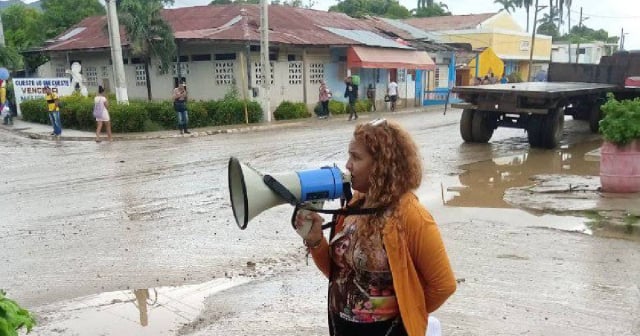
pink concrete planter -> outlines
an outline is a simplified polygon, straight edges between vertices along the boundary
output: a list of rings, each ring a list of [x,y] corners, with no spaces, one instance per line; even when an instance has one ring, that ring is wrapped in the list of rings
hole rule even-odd
[[[607,141],[604,142],[601,148],[600,167],[600,178],[602,191],[614,193],[631,193],[640,192],[640,140],[635,140],[624,146],[619,147],[612,143]]]

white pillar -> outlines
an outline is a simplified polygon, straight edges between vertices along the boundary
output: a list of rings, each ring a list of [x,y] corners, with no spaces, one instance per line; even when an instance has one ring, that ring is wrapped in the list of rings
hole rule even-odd
[[[128,95],[122,53],[122,49],[120,35],[119,22],[117,14],[116,4],[116,0],[106,0],[107,19],[111,49],[114,76],[116,88],[116,98],[119,103],[128,103]]]
[[[271,74],[269,54],[269,42],[268,31],[269,27],[268,22],[268,7],[269,3],[268,0],[261,0],[261,25],[260,29],[261,33],[261,45],[260,49],[261,53],[262,73],[262,85],[263,89],[261,94],[262,102],[262,106],[264,114],[264,119],[267,123],[272,121],[270,109],[270,88]]]

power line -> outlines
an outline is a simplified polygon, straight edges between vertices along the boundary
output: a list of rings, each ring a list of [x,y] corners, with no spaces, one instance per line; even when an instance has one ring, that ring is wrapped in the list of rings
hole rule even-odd
[[[583,13],[584,16],[593,17],[593,18],[610,19],[640,19],[640,16],[614,16],[598,15]],[[580,14],[580,12],[578,11],[571,10],[571,13],[576,14]]]

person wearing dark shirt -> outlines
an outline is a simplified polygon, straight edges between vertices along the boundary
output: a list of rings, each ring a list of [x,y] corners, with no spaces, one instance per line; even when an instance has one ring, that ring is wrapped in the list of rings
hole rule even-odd
[[[345,80],[346,87],[345,90],[344,97],[348,99],[348,105],[347,107],[349,111],[349,122],[353,119],[359,119],[355,108],[355,104],[358,97],[358,86],[352,83],[352,77],[348,76]]]

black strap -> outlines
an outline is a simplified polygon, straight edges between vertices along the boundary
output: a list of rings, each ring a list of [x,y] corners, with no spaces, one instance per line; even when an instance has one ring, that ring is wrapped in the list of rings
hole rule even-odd
[[[290,204],[295,206],[300,203],[295,196],[283,185],[273,177],[270,175],[264,175],[263,182],[273,191]]]

